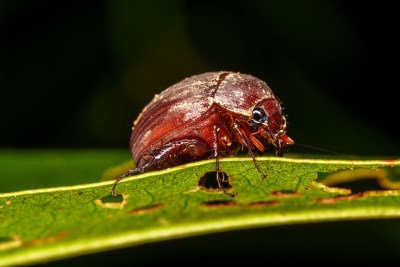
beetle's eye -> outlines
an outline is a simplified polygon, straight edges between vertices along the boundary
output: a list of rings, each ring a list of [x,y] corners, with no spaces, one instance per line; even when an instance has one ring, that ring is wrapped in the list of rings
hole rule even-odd
[[[256,108],[253,110],[252,117],[252,121],[257,124],[263,124],[261,123],[265,122],[266,118],[265,112],[260,108]]]

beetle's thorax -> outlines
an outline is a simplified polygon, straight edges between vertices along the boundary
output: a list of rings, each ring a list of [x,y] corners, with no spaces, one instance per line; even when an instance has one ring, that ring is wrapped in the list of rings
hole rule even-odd
[[[228,73],[220,83],[214,95],[214,103],[218,104],[221,107],[231,112],[245,116],[251,115],[253,107],[262,99],[274,98],[274,95],[272,91],[266,83],[250,75],[235,73]]]

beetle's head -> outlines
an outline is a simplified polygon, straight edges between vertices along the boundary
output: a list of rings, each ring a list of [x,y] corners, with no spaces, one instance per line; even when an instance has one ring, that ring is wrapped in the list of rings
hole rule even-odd
[[[278,101],[274,98],[269,98],[263,100],[256,104],[252,111],[252,116],[249,122],[250,125],[258,129],[259,133],[268,139],[269,142],[275,146],[277,155],[282,156],[283,150],[286,146],[295,143],[292,139],[286,135],[286,118],[282,113],[282,109]]]

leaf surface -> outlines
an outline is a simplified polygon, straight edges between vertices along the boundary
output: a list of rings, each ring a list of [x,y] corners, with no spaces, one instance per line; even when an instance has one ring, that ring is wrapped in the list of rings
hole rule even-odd
[[[0,194],[0,265],[23,264],[41,262],[162,240],[187,236],[254,227],[322,221],[400,217],[399,160],[334,160],[293,158],[257,157],[260,168],[269,176],[263,180],[249,158],[225,158],[220,161],[221,170],[227,174],[231,187],[228,192],[238,192],[237,198],[231,198],[224,195],[217,189],[207,188],[208,184],[212,178],[204,179],[199,183],[204,174],[215,171],[215,160],[201,161],[161,171],[142,174],[122,180],[118,185],[116,191],[120,196],[111,198],[110,193],[114,180],[82,185],[31,190]],[[369,178],[376,178],[386,190],[366,190],[352,193],[350,189],[330,187],[323,184],[324,180],[329,184],[348,182],[353,179],[352,172],[360,177],[359,171],[367,173]]]

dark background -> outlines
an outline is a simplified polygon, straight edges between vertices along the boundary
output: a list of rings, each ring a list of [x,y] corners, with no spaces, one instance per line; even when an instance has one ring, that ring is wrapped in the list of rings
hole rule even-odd
[[[229,70],[251,74],[267,82],[282,101],[290,123],[288,133],[296,142],[346,154],[365,155],[398,155],[399,148],[397,120],[397,79],[398,68],[395,58],[398,53],[394,40],[398,32],[394,7],[383,2],[327,1],[145,1],[42,1],[4,0],[0,3],[0,86],[1,90],[0,121],[0,146],[14,148],[87,148],[128,148],[130,129],[133,121],[155,94],[186,77],[208,71]],[[318,153],[293,146],[292,151]]]
[[[251,74],[267,82],[282,101],[290,123],[288,133],[296,142],[342,153],[356,155],[374,155],[398,157],[400,149],[397,104],[398,44],[394,41],[398,34],[397,9],[382,1],[184,1],[119,1],[113,0],[81,1],[1,0],[0,8],[0,147],[15,148],[123,148],[127,150],[132,122],[155,94],[186,77],[209,71],[228,70]],[[326,223],[262,228],[168,241],[57,262],[52,265],[90,264],[107,265],[134,263],[144,265],[172,263],[179,265],[222,265],[245,266],[249,263],[266,265],[295,263],[318,264],[334,261],[342,264],[383,263],[396,259],[398,220],[381,220],[372,222]],[[317,153],[294,145],[291,151]]]

